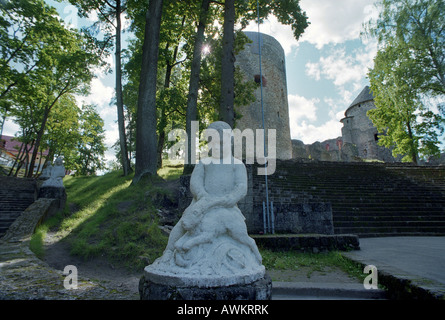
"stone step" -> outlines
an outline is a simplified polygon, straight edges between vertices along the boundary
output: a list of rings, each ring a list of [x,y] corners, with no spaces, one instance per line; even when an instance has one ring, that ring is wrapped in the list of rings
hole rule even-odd
[[[368,290],[364,288],[363,284],[359,283],[326,283],[304,282],[273,282],[272,289],[272,300],[343,300],[341,299],[350,300],[387,300],[387,295],[386,291],[379,289]]]
[[[0,212],[0,220],[3,219],[16,218],[24,211],[10,211],[6,212]]]
[[[0,205],[0,212],[3,211],[21,211],[25,210],[28,206],[32,204],[32,202],[26,203],[22,203],[18,202],[20,203],[1,204]]]
[[[379,234],[390,233],[403,235],[416,234],[422,234],[426,233],[440,235],[445,235],[445,227],[426,226],[424,227],[415,227],[399,226],[395,227],[391,226],[379,227],[366,227],[362,226],[358,227],[334,227],[334,233],[344,233],[355,234],[361,236],[364,234],[373,233]]]
[[[398,227],[421,227],[419,228],[428,227],[445,227],[445,220],[439,221],[413,221],[408,220],[404,221],[340,221],[333,221],[334,228],[344,228],[367,227],[389,227],[393,228]]]
[[[445,168],[440,166],[432,167],[426,167],[403,164],[361,163],[313,162],[284,161],[278,160],[275,174],[268,176],[269,196],[269,201],[273,201],[275,205],[282,204],[292,208],[292,203],[319,202],[331,203],[335,233],[372,234],[439,234],[444,233],[445,209]],[[255,193],[253,198],[254,206],[261,206],[264,200],[265,188],[265,177],[254,175],[252,183]]]
[[[36,200],[36,188],[37,182],[33,179],[8,177],[0,176],[0,236],[4,235],[7,230],[10,226],[21,214],[28,207]]]
[[[333,212],[339,215],[344,215],[362,213],[367,213],[371,216],[374,211],[377,214],[383,212],[396,212],[399,214],[404,214],[408,212],[428,212],[445,213],[445,206],[440,203],[403,202],[373,203],[371,202],[367,203],[353,202],[345,201],[341,203],[335,203],[328,201],[324,201],[324,199],[320,199],[319,201],[307,201],[308,203],[315,202],[330,202],[332,207]],[[269,196],[269,202],[273,201],[275,206],[283,205],[292,206],[293,204],[298,205],[306,202],[290,199],[287,201],[281,201]],[[265,198],[253,199],[254,205],[261,206]]]
[[[411,221],[445,221],[445,215],[411,215],[408,217],[405,215],[398,215],[394,216],[390,215],[362,215],[358,216],[354,215],[335,215],[334,223],[346,222],[353,221],[386,221],[390,222],[395,221],[405,221],[408,219]]]

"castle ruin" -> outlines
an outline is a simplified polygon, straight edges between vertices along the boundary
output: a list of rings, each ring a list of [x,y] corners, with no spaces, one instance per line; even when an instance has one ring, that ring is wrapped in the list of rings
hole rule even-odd
[[[325,161],[353,161],[361,159],[378,160],[385,162],[394,162],[398,161],[392,155],[391,150],[378,145],[379,133],[367,115],[368,111],[375,108],[374,99],[369,87],[367,85],[345,111],[345,117],[339,121],[343,124],[342,131],[342,136],[321,142],[316,142],[310,145],[305,145],[302,141],[296,140],[292,140],[293,150],[293,158],[298,159],[309,159]]]

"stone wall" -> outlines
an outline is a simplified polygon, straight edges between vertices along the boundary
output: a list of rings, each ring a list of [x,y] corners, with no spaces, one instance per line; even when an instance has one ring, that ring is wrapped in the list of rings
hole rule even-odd
[[[350,143],[344,143],[341,137],[335,139],[331,139],[321,142],[316,142],[312,144],[306,145],[302,141],[298,140],[292,140],[292,151],[293,159],[306,159],[324,161],[343,161],[348,162],[355,161],[359,160],[358,149],[354,144]]]
[[[270,202],[274,201],[274,229],[276,233],[303,233],[334,234],[332,219],[332,209],[329,203],[319,201],[313,197],[309,200],[303,196],[299,197],[294,190],[286,189],[276,185],[271,185]],[[239,208],[245,217],[246,225],[249,233],[254,234],[264,233],[263,205],[262,202],[266,200],[261,185],[265,176],[260,176],[256,175],[257,165],[246,165],[248,180],[248,191],[246,197],[237,204]],[[182,213],[192,201],[192,195],[190,191],[190,175],[180,177],[180,186],[179,211]],[[292,202],[286,201],[293,198]],[[279,167],[276,174],[279,175]]]

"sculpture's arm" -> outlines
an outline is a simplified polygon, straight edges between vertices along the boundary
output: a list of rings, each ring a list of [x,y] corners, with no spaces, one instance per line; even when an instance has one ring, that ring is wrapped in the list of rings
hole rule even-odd
[[[201,213],[205,210],[215,207],[226,207],[228,208],[233,207],[242,199],[247,195],[247,173],[244,164],[236,164],[234,168],[235,181],[235,185],[233,189],[230,193],[220,197],[216,196],[209,197],[209,196],[204,187],[204,168],[202,162],[195,167],[191,178],[190,189],[192,193],[198,200],[191,209]]]
[[[192,173],[190,183],[190,190],[194,197],[198,200],[208,195],[207,191],[205,190],[204,183],[204,166],[201,161],[195,166],[195,167]]]
[[[235,180],[236,178],[235,186],[231,193],[224,197],[224,204],[228,207],[233,207],[241,200],[246,196],[247,192],[247,172],[245,167],[243,163],[239,164],[236,164],[234,169],[235,171]]]

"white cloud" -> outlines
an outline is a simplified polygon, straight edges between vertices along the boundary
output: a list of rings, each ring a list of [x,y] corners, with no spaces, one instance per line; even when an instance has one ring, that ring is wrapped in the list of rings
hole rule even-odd
[[[294,37],[292,30],[290,26],[281,24],[274,15],[272,15],[260,25],[260,32],[274,37],[281,45],[286,55],[287,55],[291,52],[293,48],[298,46],[298,42]],[[258,26],[255,21],[251,21],[244,31],[258,31]]]
[[[348,101],[352,98],[352,94],[361,88],[362,84],[361,82],[368,72],[369,68],[372,68],[377,49],[375,42],[369,42],[364,46],[362,46],[357,49],[347,52],[344,47],[336,48],[329,50],[327,55],[321,57],[318,62],[306,62],[306,75],[318,81],[322,78],[329,80],[336,86],[339,93],[344,100]]]
[[[330,139],[336,138],[341,136],[341,131],[342,125],[336,117],[335,117],[319,125],[303,121],[296,126],[291,129],[291,138],[303,141],[306,144],[311,144],[317,141],[321,142]]]
[[[320,58],[319,62],[315,63],[308,62],[306,65],[306,71],[307,75],[312,77],[319,81],[321,73],[326,79],[332,80],[336,86],[341,86],[349,82],[359,81],[366,72],[365,67],[354,56],[348,55],[343,47],[342,49],[335,49],[330,55]]]
[[[119,138],[119,135],[118,124],[114,122],[108,124],[106,130],[105,143],[106,145],[111,147]]]
[[[333,1],[319,0],[301,0],[301,7],[307,14],[310,24],[302,36],[301,41],[306,41],[313,44],[319,49],[328,44],[335,44],[342,43],[348,40],[358,39],[362,28],[362,23],[370,18],[375,16],[375,11],[372,4],[375,0],[337,0]]]
[[[289,116],[291,123],[298,121],[304,118],[312,121],[316,121],[316,111],[317,109],[316,104],[320,102],[320,100],[316,98],[312,99],[308,99],[304,97],[296,95],[288,95],[289,112]]]
[[[16,133],[20,131],[20,126],[14,122],[13,122],[12,118],[6,118],[5,122],[4,122],[2,135],[13,136],[15,136]]]
[[[306,41],[314,45],[319,49],[328,44],[336,44],[343,43],[348,40],[359,39],[363,27],[363,23],[369,20],[377,18],[377,11],[374,5],[374,0],[337,0],[333,1],[323,0],[301,0],[301,7],[308,17],[310,24],[305,30],[298,42],[294,37],[291,27],[280,23],[275,16],[271,16],[260,25],[260,32],[273,36],[279,41],[287,55],[302,42]],[[247,31],[258,31],[258,25],[253,21],[244,29]]]
[[[320,64],[318,63],[307,62],[305,66],[306,66],[306,74],[316,80],[320,80],[321,76],[321,71]]]
[[[293,139],[297,139],[305,141],[306,137],[303,140],[302,130],[305,125],[307,120],[312,122],[317,120],[316,114],[317,106],[315,105],[321,101],[318,99],[308,99],[304,97],[296,95],[288,95],[289,111],[289,117],[291,136]]]
[[[102,81],[98,78],[94,78],[91,82],[91,88],[89,96],[76,96],[78,103],[82,104],[93,104],[98,105],[99,109],[106,108],[110,102],[114,94],[114,88],[104,85]]]
[[[328,112],[329,119],[323,123],[318,123],[316,114],[317,108],[317,104],[321,102],[318,98],[310,99],[296,95],[288,95],[291,138],[300,140],[307,144],[334,138],[341,136],[341,130],[342,124],[338,121],[344,117],[344,105],[335,101],[331,98],[325,98],[324,101],[330,108]]]
[[[341,129],[342,125],[337,119],[331,119],[326,122],[320,125],[308,124],[305,120],[297,127],[293,131],[291,135],[292,139],[297,139],[302,141],[306,144],[311,144],[317,141],[321,142],[326,140],[335,138],[341,135]]]

